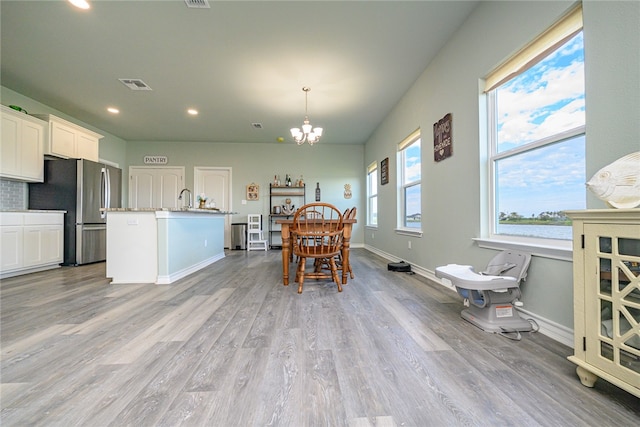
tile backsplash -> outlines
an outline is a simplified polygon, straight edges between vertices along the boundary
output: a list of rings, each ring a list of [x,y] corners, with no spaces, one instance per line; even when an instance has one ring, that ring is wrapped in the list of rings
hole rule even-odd
[[[23,210],[28,208],[28,185],[27,183],[8,180],[4,179],[0,179],[0,210]]]

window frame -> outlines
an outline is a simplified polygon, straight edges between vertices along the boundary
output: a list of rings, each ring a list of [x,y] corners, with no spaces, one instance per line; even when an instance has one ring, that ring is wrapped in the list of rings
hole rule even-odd
[[[497,234],[498,218],[496,194],[498,189],[498,178],[496,174],[496,165],[498,161],[516,156],[582,136],[586,142],[586,124],[545,137],[502,152],[498,152],[497,117],[496,89],[513,78],[527,71],[529,67],[527,66],[509,78],[491,86],[486,84],[484,94],[485,98],[487,133],[487,185],[488,191],[487,220],[485,232],[482,233],[484,237],[474,239],[480,247],[495,249],[507,249],[526,250],[539,256],[570,261],[572,260],[572,246],[576,236],[569,240],[564,240],[538,237],[518,236]],[[567,14],[573,21],[570,37],[565,34],[563,42],[557,42],[556,46],[559,47],[582,30],[581,19],[581,9],[577,8]],[[550,49],[540,53],[535,57],[541,60],[546,58],[557,49]],[[576,19],[580,19],[579,31],[576,31]],[[553,26],[563,25],[561,20]]]
[[[373,161],[367,168],[367,217],[366,215],[367,223],[366,222],[367,227],[376,228],[378,227],[377,215],[378,215],[377,203],[379,199],[378,196],[378,169],[377,162]],[[373,216],[374,212],[376,217],[376,223],[373,222]],[[372,191],[373,184],[371,183],[375,183],[375,192]],[[373,207],[373,202],[375,199],[375,213]]]
[[[397,226],[395,230],[397,234],[401,234],[421,237],[423,233],[422,224],[422,201],[423,197],[422,186],[422,160],[423,156],[421,132],[419,128],[398,144],[397,159],[396,165],[397,165],[398,190],[397,207]],[[410,228],[405,225],[406,213],[406,190],[416,186],[420,186],[420,204],[421,228]],[[405,182],[405,165],[407,149],[420,140],[420,177],[416,180]]]

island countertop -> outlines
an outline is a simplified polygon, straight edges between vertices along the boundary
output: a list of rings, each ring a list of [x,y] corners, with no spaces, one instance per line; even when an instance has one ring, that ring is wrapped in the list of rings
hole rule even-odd
[[[178,213],[183,212],[189,212],[210,214],[225,215],[230,215],[237,214],[237,212],[225,211],[221,211],[217,209],[209,208],[102,208],[101,211],[110,212],[174,212]]]

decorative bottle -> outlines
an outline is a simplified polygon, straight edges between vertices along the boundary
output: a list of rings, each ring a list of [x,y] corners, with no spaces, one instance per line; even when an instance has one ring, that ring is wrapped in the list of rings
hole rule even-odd
[[[287,174],[287,180],[286,184],[289,188],[290,186],[291,188],[292,184],[291,178],[289,174]]]
[[[315,191],[315,198],[316,202],[320,202],[321,198],[321,192],[319,184],[319,182],[317,182],[317,185]]]

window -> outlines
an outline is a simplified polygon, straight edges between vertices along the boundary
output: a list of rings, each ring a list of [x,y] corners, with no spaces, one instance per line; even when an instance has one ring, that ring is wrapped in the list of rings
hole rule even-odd
[[[550,30],[563,26],[565,30],[560,40],[551,37],[549,31],[542,36],[551,47],[535,47],[537,40],[527,48],[530,59],[526,64],[519,63],[519,70],[503,73],[503,77],[491,75],[486,82],[493,85],[487,92],[490,148],[490,177],[491,181],[490,236],[523,241],[529,238],[571,240],[572,236],[570,220],[561,213],[565,210],[586,208],[585,172],[585,112],[583,36],[581,29],[581,11],[577,9],[579,20],[575,21],[576,9],[568,15],[572,20],[572,26],[567,30],[566,17]]]
[[[408,137],[398,145],[398,157],[399,207],[399,228],[414,231],[421,232],[421,144],[420,131],[418,130]]]
[[[372,226],[378,226],[378,206],[377,171],[377,163],[373,162],[367,169],[367,197],[368,201],[367,208],[367,225]]]

